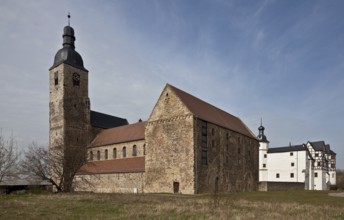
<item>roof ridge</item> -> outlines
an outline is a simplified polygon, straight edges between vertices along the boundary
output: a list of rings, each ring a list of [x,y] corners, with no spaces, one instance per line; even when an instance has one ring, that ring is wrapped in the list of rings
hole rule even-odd
[[[169,84],[167,84],[171,89],[187,108],[194,116],[208,122],[215,124],[219,126],[239,133],[248,137],[256,139],[256,137],[252,131],[246,126],[240,118],[225,111],[197,97],[184,91]]]
[[[225,111],[214,105],[199,98],[187,92],[169,84],[166,85],[168,85],[172,87],[172,88],[184,93],[204,103],[212,107],[229,115],[236,118],[240,119],[240,118]],[[177,93],[176,95],[179,97]],[[183,99],[182,102],[184,103]]]

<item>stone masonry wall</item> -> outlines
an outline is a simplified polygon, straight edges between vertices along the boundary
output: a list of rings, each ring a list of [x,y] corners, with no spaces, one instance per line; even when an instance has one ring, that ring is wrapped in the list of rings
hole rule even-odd
[[[81,191],[103,193],[140,193],[144,192],[144,186],[145,172],[139,172],[137,173],[121,173],[107,174],[85,175],[77,175],[75,178],[75,191]]]
[[[98,160],[97,157],[97,153],[99,150],[100,154],[100,160],[106,160],[105,155],[105,150],[109,151],[108,152],[108,160],[112,159],[116,159],[123,158],[123,149],[125,146],[126,152],[126,158],[134,157],[133,154],[133,147],[136,146],[137,151],[137,155],[135,156],[144,156],[145,154],[145,149],[146,147],[145,140],[140,140],[136,141],[133,141],[114,144],[96,147],[90,148],[88,150],[89,161],[90,159],[90,153],[92,150],[93,154],[93,161]],[[114,149],[116,149],[116,158],[114,158]]]
[[[66,64],[61,64],[50,71],[49,83],[50,91],[49,114],[50,131],[49,144],[51,150],[60,151],[64,154],[64,163],[60,165],[64,170],[64,178],[65,187],[69,187],[70,179],[75,168],[79,166],[82,162],[86,153],[86,147],[90,141],[89,137],[90,117],[90,104],[88,96],[88,72],[71,66]],[[74,84],[73,74],[79,74],[80,80],[78,84]],[[57,175],[53,174],[53,178],[58,181]]]
[[[207,164],[202,164],[202,149],[201,145],[202,135],[202,120],[198,119],[195,119],[195,134],[196,156],[197,160],[195,168],[196,170],[196,183],[197,193],[211,193],[216,192],[244,191],[257,190],[258,188],[258,154],[259,144],[257,140],[240,134],[236,132],[218,126],[207,122]]]
[[[166,87],[153,110],[146,127],[145,134],[147,149],[145,164],[146,175],[145,182],[145,192],[150,193],[164,192],[171,193],[175,192],[179,193],[194,194],[194,153],[193,130],[193,116],[169,87]]]

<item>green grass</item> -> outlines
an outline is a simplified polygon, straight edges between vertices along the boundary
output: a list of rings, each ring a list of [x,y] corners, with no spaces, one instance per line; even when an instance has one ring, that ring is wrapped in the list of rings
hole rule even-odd
[[[118,194],[96,194],[88,193],[58,194],[47,193],[35,194],[25,193],[27,194],[0,195],[0,219],[344,219],[344,197],[332,197],[328,196],[328,192],[318,191],[274,191],[272,192],[253,192],[237,193],[225,195],[184,195],[162,194],[140,194],[136,195]]]

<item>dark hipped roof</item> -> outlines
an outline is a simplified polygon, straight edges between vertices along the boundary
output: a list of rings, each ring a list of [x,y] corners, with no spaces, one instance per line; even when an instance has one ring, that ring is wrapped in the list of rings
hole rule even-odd
[[[143,157],[134,157],[132,158],[122,158],[120,159],[106,160],[89,162],[82,167],[81,168],[78,173],[79,174],[99,174],[120,173],[141,172],[145,172],[145,158]]]
[[[145,138],[145,126],[146,122],[138,122],[138,123],[122,126],[103,130],[98,134],[89,147],[93,147],[106,145],[120,143],[139,140],[144,140]]]
[[[108,129],[106,128],[111,128],[126,125],[128,125],[128,123],[127,119],[121,118],[118,117],[105,114],[94,111],[91,111],[90,117],[91,123],[92,126],[94,127]]]
[[[212,105],[189,94],[177,88],[168,84],[166,85],[170,86],[175,93],[186,106],[194,115],[196,117],[206,121],[237,132],[249,137],[256,139],[255,135],[251,132],[249,128],[242,122],[240,118],[234,116]]]
[[[268,149],[268,153],[277,153],[288,152],[299,151],[303,151],[307,149],[302,145],[293,145],[295,146],[280,147],[274,148],[270,148]]]

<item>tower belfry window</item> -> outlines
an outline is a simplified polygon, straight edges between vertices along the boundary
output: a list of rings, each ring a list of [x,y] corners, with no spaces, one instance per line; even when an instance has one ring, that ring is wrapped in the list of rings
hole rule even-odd
[[[54,83],[56,87],[58,84],[58,72],[56,72],[58,71],[54,72]]]

